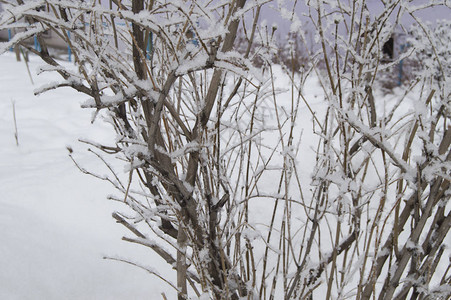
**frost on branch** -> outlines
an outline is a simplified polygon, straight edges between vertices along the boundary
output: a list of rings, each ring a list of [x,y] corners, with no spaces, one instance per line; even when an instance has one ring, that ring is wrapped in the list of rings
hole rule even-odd
[[[3,52],[16,44],[41,57],[46,65],[39,72],[57,72],[62,79],[37,89],[36,94],[60,87],[70,87],[82,93],[85,100],[82,105],[111,125],[117,138],[107,142],[81,140],[104,166],[104,173],[79,163],[74,150],[69,154],[80,171],[111,183],[119,194],[108,198],[125,204],[124,212],[113,214],[114,219],[131,233],[123,240],[152,249],[178,274],[176,282],[163,279],[183,299],[190,297],[222,299],[257,298],[313,299],[378,298],[383,299],[425,298],[431,295],[449,296],[449,271],[440,267],[450,253],[443,243],[449,235],[449,195],[451,130],[449,126],[449,22],[438,23],[435,29],[419,21],[412,30],[412,46],[408,51],[388,62],[383,53],[384,45],[401,25],[402,18],[421,9],[398,1],[384,1],[381,10],[374,14],[363,1],[205,1],[25,1],[5,0],[0,19],[0,30],[14,28],[19,32],[10,41],[0,45]],[[400,86],[388,96],[379,91],[378,84],[380,73],[407,58],[425,61],[415,80]],[[289,37],[295,39],[278,48],[276,26],[269,27],[261,20],[262,10],[270,6],[291,22]],[[51,55],[46,43],[45,31],[55,35],[72,49],[75,68],[65,67]],[[138,262],[112,256],[114,260],[125,261],[161,278],[159,272]],[[28,42],[34,36],[41,45],[41,50],[34,49]],[[277,60],[278,53],[291,58]],[[284,61],[284,66],[276,66],[273,61]]]

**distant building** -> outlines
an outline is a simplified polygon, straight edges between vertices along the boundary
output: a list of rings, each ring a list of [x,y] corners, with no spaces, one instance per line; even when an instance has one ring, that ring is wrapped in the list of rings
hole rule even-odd
[[[51,31],[46,31],[43,35],[45,39],[48,46],[53,48],[62,49],[67,49],[68,46],[66,42],[55,33]],[[7,41],[11,39],[18,31],[17,29],[11,29],[9,30],[0,30],[0,40]],[[28,41],[30,45],[32,45],[37,43],[37,41],[31,38]],[[45,10],[46,8],[44,5],[37,10]],[[3,10],[2,5],[0,2],[0,14]],[[38,46],[37,44],[36,47]]]

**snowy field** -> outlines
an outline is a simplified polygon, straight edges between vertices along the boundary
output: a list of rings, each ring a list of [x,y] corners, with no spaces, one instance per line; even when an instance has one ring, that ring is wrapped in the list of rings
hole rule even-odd
[[[163,273],[159,266],[165,266],[150,250],[121,241],[121,237],[127,234],[121,225],[116,224],[110,214],[121,207],[107,200],[106,196],[112,192],[112,188],[105,183],[83,174],[78,170],[68,156],[67,145],[76,148],[81,144],[77,141],[81,136],[100,141],[112,134],[103,122],[90,123],[91,111],[80,109],[80,104],[87,98],[69,89],[60,89],[35,98],[32,91],[45,83],[56,80],[56,75],[44,74],[36,77],[36,69],[41,64],[38,58],[31,57],[30,68],[34,84],[30,80],[24,62],[16,62],[14,54],[8,53],[0,56],[0,196],[0,299],[162,299],[161,292],[165,292],[169,300],[175,296],[162,281],[135,267],[103,259],[104,255],[137,258]],[[77,152],[77,158],[87,165],[99,164],[97,159],[82,152]],[[14,135],[13,101],[15,106],[19,143],[17,147]],[[173,280],[171,272],[168,278]]]

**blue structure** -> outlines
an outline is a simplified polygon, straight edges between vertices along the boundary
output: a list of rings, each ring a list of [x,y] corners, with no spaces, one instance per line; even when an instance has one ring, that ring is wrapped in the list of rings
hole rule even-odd
[[[146,53],[147,52],[146,56],[150,61],[151,57],[151,56],[153,52],[153,34],[154,33],[150,32],[147,45],[147,49]]]
[[[10,41],[12,37],[11,29],[8,29],[8,41]],[[10,49],[11,53],[13,50],[12,46]]]
[[[36,51],[41,52],[42,48],[41,50],[41,45],[39,43],[37,39],[37,36],[34,36],[34,46]]]
[[[68,61],[71,62],[71,49],[69,43],[68,44]],[[70,40],[71,36],[69,29],[67,32],[69,40]]]

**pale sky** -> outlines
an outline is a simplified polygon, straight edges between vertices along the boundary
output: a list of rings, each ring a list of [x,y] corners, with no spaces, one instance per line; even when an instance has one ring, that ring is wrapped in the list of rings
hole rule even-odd
[[[269,26],[276,22],[278,28],[277,33],[280,36],[284,36],[289,30],[291,24],[289,21],[281,19],[280,13],[277,9],[277,1],[275,1],[265,5],[260,18],[261,21],[266,21]],[[415,13],[414,15],[424,21],[428,21],[434,24],[437,20],[444,19],[451,19],[451,2],[449,7],[443,6],[423,9],[423,10]],[[383,8],[382,0],[367,0],[366,2],[369,9],[375,15],[380,13]],[[304,0],[297,0],[296,13],[300,15],[307,13]],[[402,20],[403,20],[402,24],[408,28],[415,22],[413,18],[409,16],[405,16]],[[410,5],[418,5],[430,3],[432,1],[424,0],[413,0]],[[293,0],[284,2],[292,6]],[[302,21],[307,22],[309,18],[303,18]],[[347,0],[342,1],[347,3]]]

